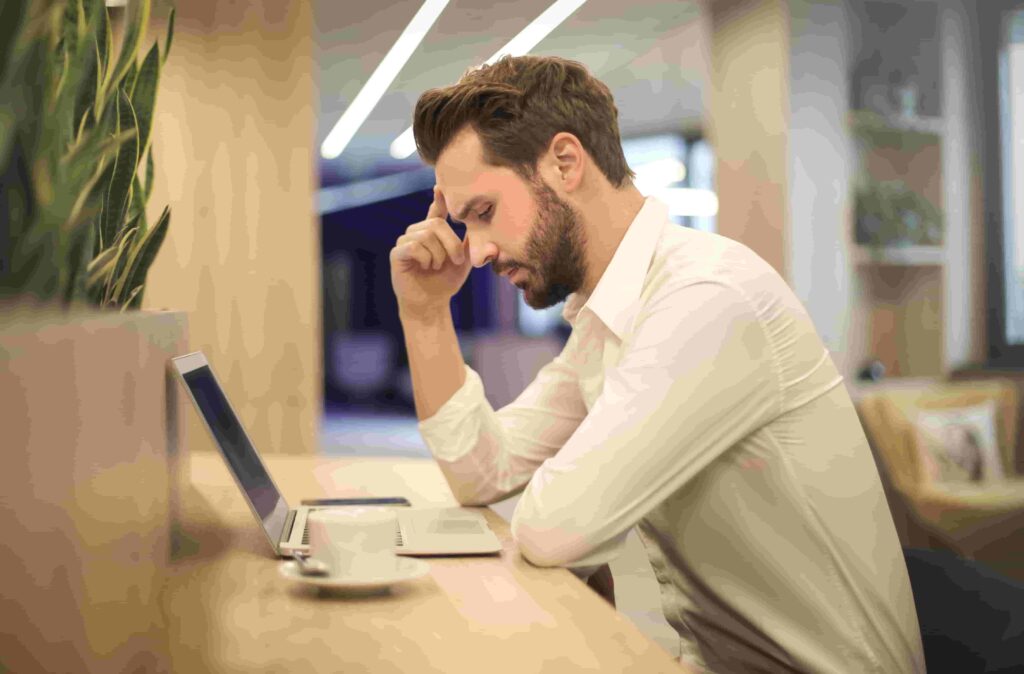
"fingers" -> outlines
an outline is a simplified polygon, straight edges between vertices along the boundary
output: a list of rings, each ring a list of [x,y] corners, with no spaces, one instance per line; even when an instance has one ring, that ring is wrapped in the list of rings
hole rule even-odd
[[[457,265],[463,265],[468,255],[464,243],[444,220],[432,218],[409,227],[404,234],[397,240],[396,245],[403,245],[411,243],[416,243],[427,249],[431,255],[431,266],[435,269],[441,269],[446,259],[450,259]]]
[[[447,256],[446,252],[439,239],[430,230],[422,230],[410,234],[406,234],[399,238],[396,244],[400,246],[412,244],[426,250],[429,256],[428,266],[436,270],[440,269],[443,265]]]
[[[463,242],[445,220],[441,220],[436,223],[432,223],[430,231],[435,234],[449,256],[455,263],[460,265],[464,263],[465,254]]]
[[[445,200],[440,188],[435,185],[433,189],[434,195],[434,200],[428,209],[427,218],[439,218],[444,219],[448,217],[448,212]]]
[[[397,245],[392,251],[392,259],[404,262],[411,262],[418,265],[425,270],[431,268],[432,264],[432,257],[429,251],[417,242],[413,241]]]

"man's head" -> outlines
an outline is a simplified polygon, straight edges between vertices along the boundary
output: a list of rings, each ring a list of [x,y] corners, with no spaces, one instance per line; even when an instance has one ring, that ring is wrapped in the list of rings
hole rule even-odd
[[[528,304],[537,308],[553,305],[581,287],[586,274],[586,233],[582,215],[572,202],[580,196],[580,185],[600,183],[613,190],[628,184],[633,175],[625,162],[618,131],[616,109],[608,88],[590,75],[581,64],[553,57],[505,57],[495,64],[467,72],[456,85],[424,92],[415,109],[414,132],[421,158],[436,167],[437,181],[453,219],[466,223],[471,257],[477,267],[492,261],[495,273],[508,274],[515,284],[524,289]]]

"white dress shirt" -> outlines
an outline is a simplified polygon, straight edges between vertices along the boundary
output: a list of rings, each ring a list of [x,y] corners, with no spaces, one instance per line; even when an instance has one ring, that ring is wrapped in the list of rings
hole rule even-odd
[[[469,505],[489,504],[524,490],[512,521],[512,533],[524,558],[540,566],[595,567],[616,557],[630,528],[636,526],[660,586],[665,617],[681,636],[681,658],[714,672],[925,672],[919,629],[904,559],[869,447],[841,378],[803,307],[781,277],[749,248],[727,238],[674,225],[663,203],[649,197],[626,233],[591,296],[570,295],[563,314],[574,328],[565,347],[514,402],[495,412],[487,402],[479,376],[467,366],[465,383],[420,430],[459,502]]]

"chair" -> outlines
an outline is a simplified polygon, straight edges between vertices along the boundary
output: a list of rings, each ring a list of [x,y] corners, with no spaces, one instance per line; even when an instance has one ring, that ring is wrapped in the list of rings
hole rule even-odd
[[[335,333],[330,340],[330,373],[336,386],[352,399],[357,400],[369,399],[383,390],[391,383],[395,366],[395,345],[392,337],[389,333],[368,331],[359,333],[347,332]]]
[[[993,572],[983,565],[957,557],[951,553],[919,549],[905,549],[904,554],[920,626],[927,671],[932,673],[1001,672],[1024,672],[1024,584]]]
[[[966,558],[982,560],[1014,577],[1024,577],[1024,480],[1014,470],[1018,428],[1016,387],[1008,381],[946,382],[931,379],[888,383],[860,395],[857,408],[886,485],[895,521],[903,546],[946,549]],[[1005,478],[987,482],[961,482],[939,481],[930,475],[922,458],[913,420],[918,410],[944,410],[981,404],[991,400],[995,402],[998,448]]]

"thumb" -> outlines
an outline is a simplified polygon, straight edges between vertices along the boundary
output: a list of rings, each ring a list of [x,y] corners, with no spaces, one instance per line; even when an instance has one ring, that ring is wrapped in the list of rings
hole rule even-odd
[[[433,189],[434,199],[428,210],[427,218],[436,218],[434,217],[445,219],[449,215],[444,197],[439,188],[435,185]]]

